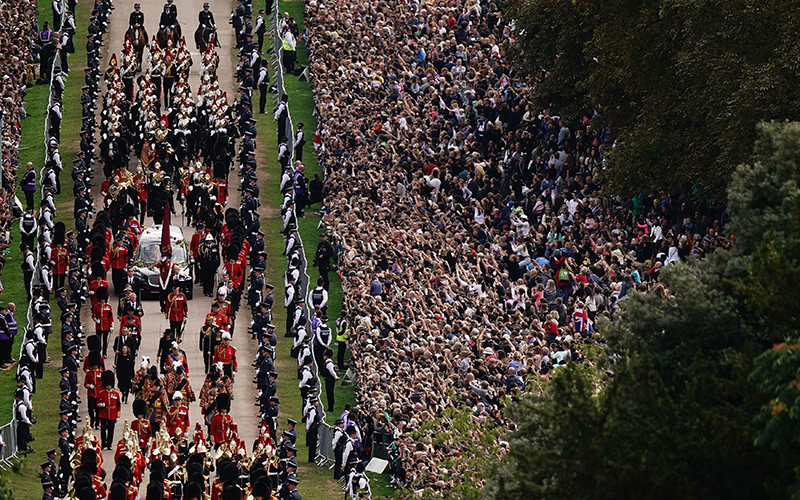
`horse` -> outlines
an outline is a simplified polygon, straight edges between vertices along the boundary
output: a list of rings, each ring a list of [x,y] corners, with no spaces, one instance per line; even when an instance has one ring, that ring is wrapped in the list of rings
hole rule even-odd
[[[135,52],[138,65],[137,67],[141,69],[144,48],[147,44],[146,34],[142,26],[138,25],[131,26],[126,33],[126,37],[130,38],[132,46]]]
[[[206,26],[205,28],[199,27],[195,32],[195,40],[197,48],[201,54],[205,52],[208,46],[213,39],[216,46],[216,29],[211,26]]]
[[[179,31],[177,27],[174,29],[166,26],[158,30],[157,39],[160,47],[168,47],[168,41],[172,39],[173,47],[177,47],[178,43],[180,40],[180,35]]]

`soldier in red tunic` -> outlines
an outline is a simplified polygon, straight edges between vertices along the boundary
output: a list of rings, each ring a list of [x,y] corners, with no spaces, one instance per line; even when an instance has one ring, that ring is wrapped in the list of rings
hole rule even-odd
[[[170,322],[170,327],[174,332],[179,343],[182,342],[183,325],[188,315],[188,298],[181,292],[179,283],[175,282],[172,286],[172,292],[167,298],[166,305],[165,316]]]
[[[84,385],[86,389],[89,415],[90,420],[89,423],[90,427],[95,429],[99,428],[98,416],[97,397],[102,388],[102,377],[103,370],[101,366],[102,362],[101,356],[99,351],[89,351],[88,360],[90,367],[85,376]]]
[[[107,357],[108,340],[109,332],[113,330],[114,316],[113,309],[108,303],[109,292],[107,287],[101,287],[96,290],[95,296],[99,300],[92,310],[92,318],[95,322],[96,334],[102,339],[102,348],[103,356]]]
[[[103,389],[98,393],[97,400],[101,430],[101,447],[108,450],[112,449],[112,445],[114,434],[114,429],[120,414],[121,408],[121,396],[119,392],[114,390],[115,378],[114,373],[109,370],[102,373],[102,379]]]
[[[53,263],[53,272],[55,279],[55,283],[54,287],[57,289],[65,286],[66,277],[69,267],[69,260],[70,253],[68,249],[61,238],[61,242],[56,244],[52,251],[51,256]],[[58,240],[55,237],[54,242]]]
[[[231,337],[228,332],[222,334],[222,345],[217,346],[214,354],[213,363],[222,363],[224,373],[233,379],[238,369],[238,365],[236,357],[236,348],[230,345]]]
[[[232,418],[229,414],[230,406],[230,396],[224,393],[217,396],[215,405],[217,412],[212,421],[210,428],[210,437],[215,446],[215,450],[219,449],[220,444],[229,440],[233,422]]]
[[[129,259],[128,249],[123,243],[123,234],[119,231],[115,238],[115,242],[111,251],[111,258],[112,280],[117,297],[121,295],[124,287],[124,280]]]
[[[104,287],[108,290],[108,283],[105,278],[106,274],[106,271],[102,263],[96,262],[91,265],[92,276],[89,282],[89,294],[91,297],[91,302],[93,307],[98,303],[97,294],[97,290]]]
[[[183,396],[180,391],[176,391],[172,397],[172,405],[167,411],[167,426],[169,434],[174,437],[178,437],[178,429],[180,429],[180,433],[181,435],[187,431],[189,427],[189,410],[183,401]]]
[[[136,418],[131,425],[131,429],[137,432],[138,436],[139,444],[142,453],[146,453],[147,445],[152,435],[152,429],[150,421],[145,418],[147,411],[147,403],[142,399],[136,399],[133,403],[133,412]]]
[[[200,256],[199,251],[201,242],[205,239],[205,236],[210,233],[205,227],[204,223],[198,221],[196,231],[192,236],[190,244],[190,250],[192,258],[194,262],[193,268],[195,284],[200,284],[202,280],[200,265]]]

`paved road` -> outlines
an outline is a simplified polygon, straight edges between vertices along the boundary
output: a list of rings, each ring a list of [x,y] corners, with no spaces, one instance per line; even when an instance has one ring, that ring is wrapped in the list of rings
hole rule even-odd
[[[249,308],[245,305],[240,311],[233,337],[232,345],[237,346],[240,369],[234,389],[235,398],[232,404],[231,414],[238,425],[240,437],[250,445],[257,435],[259,421],[254,404],[255,386],[251,383],[254,371],[250,365],[255,356],[255,343],[246,332],[250,322]],[[198,397],[204,377],[204,367],[201,353],[198,348],[200,330],[206,314],[210,310],[211,298],[204,297],[200,287],[196,285],[193,299],[189,304],[190,314],[183,338],[183,347],[188,357],[190,382]],[[223,49],[219,50],[220,59],[218,72],[221,89],[226,90],[230,100],[236,96],[235,88],[233,58],[229,49],[234,46],[233,31],[228,24],[228,17],[235,4],[228,0],[212,5]],[[193,33],[197,26],[197,15],[202,8],[203,0],[182,0],[177,4],[179,21],[194,61],[190,79],[190,87],[194,93],[199,87],[200,82],[197,70],[200,60],[193,41]],[[137,367],[142,355],[149,356],[154,364],[160,335],[168,325],[156,301],[144,301],[145,315],[142,320],[143,336]],[[121,2],[117,1],[109,26],[109,33],[104,37],[107,53],[104,59],[104,69],[111,52],[119,52],[122,47],[129,14],[133,9],[133,1]],[[163,10],[164,0],[136,0],[141,4],[147,30],[151,37],[157,32],[160,14]],[[133,421],[130,397],[128,405],[123,405],[122,416],[116,428],[115,443],[121,436],[124,420]],[[234,189],[239,185],[237,176],[231,173],[231,191],[228,206],[239,208],[240,193]],[[196,422],[202,421],[198,401],[189,406],[192,430]],[[185,237],[189,241],[194,231],[192,227],[182,226]],[[94,197],[97,208],[103,205],[96,185]],[[87,312],[84,321],[92,334],[93,327]],[[172,224],[181,226],[180,214],[172,219]],[[146,218],[145,225],[152,224],[152,219]],[[106,365],[111,365],[114,359],[110,357]],[[85,414],[86,397],[81,412]],[[97,166],[100,178],[103,174]],[[97,186],[102,181],[98,177]]]

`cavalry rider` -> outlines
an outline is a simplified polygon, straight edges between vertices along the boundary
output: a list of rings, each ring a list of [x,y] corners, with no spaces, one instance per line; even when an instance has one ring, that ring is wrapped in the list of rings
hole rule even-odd
[[[202,36],[205,29],[210,27],[216,32],[216,25],[213,14],[210,10],[210,6],[208,2],[203,4],[203,9],[199,13],[199,24],[195,34],[195,40],[199,40]],[[198,43],[197,48],[199,51],[201,48]]]
[[[174,5],[173,0],[167,0],[167,4],[164,5],[164,8],[159,21],[160,29],[170,28],[176,31],[180,38],[180,26],[177,17],[177,7]]]
[[[144,33],[144,39],[147,46],[149,47],[149,37],[146,30],[145,25],[144,18],[144,14],[141,10],[141,5],[138,3],[134,3],[134,11],[130,13],[129,20],[129,28],[141,27]]]

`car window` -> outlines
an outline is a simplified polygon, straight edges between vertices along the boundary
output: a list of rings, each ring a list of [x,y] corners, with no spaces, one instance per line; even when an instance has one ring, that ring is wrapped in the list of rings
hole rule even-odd
[[[147,242],[139,244],[139,257],[136,259],[144,264],[152,265],[160,261],[161,256],[160,247],[160,241],[156,241],[152,242]],[[173,240],[172,247],[172,254],[171,261],[176,264],[185,264],[187,255],[184,245],[176,244]]]

